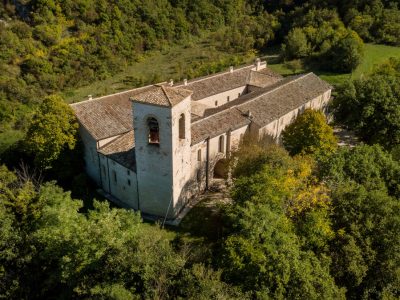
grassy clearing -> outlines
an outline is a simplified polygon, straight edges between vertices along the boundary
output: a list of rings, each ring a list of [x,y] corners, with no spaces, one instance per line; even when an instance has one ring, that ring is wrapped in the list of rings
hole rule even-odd
[[[400,58],[400,47],[395,47],[383,45],[366,44],[365,50],[365,54],[364,58],[362,62],[354,72],[350,74],[339,74],[335,73],[323,72],[316,70],[312,70],[323,79],[329,82],[334,85],[339,84],[351,79],[356,79],[373,71],[375,66],[381,64],[387,60],[392,57]],[[269,63],[269,67],[276,72],[285,76],[289,75],[293,75],[293,72],[290,70],[282,63],[273,60]],[[296,72],[299,73],[307,72],[309,70],[303,69]]]
[[[251,63],[255,57],[255,53],[245,54],[232,54],[218,50],[207,42],[207,38],[203,37],[202,39],[196,40],[184,46],[180,45],[171,47],[162,51],[148,53],[139,60],[126,67],[124,71],[104,80],[98,81],[86,86],[76,89],[66,90],[63,95],[68,103],[81,101],[86,99],[88,95],[98,96],[110,94],[129,89],[149,83],[165,81],[170,79],[179,80],[183,79],[191,68],[198,65],[216,63],[228,60],[238,56],[242,59],[243,63]],[[395,47],[380,45],[366,44],[365,56],[361,65],[351,74],[342,74],[323,72],[316,70],[312,70],[317,74],[327,81],[333,84],[339,84],[352,78],[357,78],[363,74],[367,74],[373,70],[374,65],[379,64],[391,57],[400,57],[400,47]],[[274,47],[265,52],[269,65],[271,69],[285,76],[294,74],[283,63],[279,63],[277,56],[272,54],[279,52],[279,48]],[[307,69],[299,70],[297,73],[307,72]]]
[[[189,70],[196,71],[192,69],[199,65],[225,62],[236,57],[240,57],[243,63],[247,63],[253,61],[255,57],[254,53],[249,53],[244,55],[232,54],[218,50],[207,42],[206,37],[192,42],[185,46],[179,45],[171,47],[160,52],[151,52],[144,56],[138,61],[132,63],[124,71],[104,80],[95,82],[87,86],[72,90],[65,91],[63,95],[68,103],[78,102],[86,99],[89,94],[95,97],[114,93],[150,83],[165,81],[170,79],[181,80],[187,76]]]
[[[366,44],[365,56],[363,61],[361,65],[353,72],[352,77],[354,78],[358,78],[362,75],[365,75],[371,72],[375,66],[383,63],[391,57],[400,58],[400,47],[395,47],[391,46],[381,45]]]

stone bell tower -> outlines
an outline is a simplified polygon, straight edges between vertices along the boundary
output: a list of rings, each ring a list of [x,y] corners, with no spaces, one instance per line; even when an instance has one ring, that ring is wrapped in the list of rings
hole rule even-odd
[[[135,150],[138,185],[139,210],[143,213],[170,218],[174,218],[185,203],[185,186],[190,179],[191,133],[191,96],[192,92],[185,89],[162,85],[156,85],[130,99],[133,103]]]

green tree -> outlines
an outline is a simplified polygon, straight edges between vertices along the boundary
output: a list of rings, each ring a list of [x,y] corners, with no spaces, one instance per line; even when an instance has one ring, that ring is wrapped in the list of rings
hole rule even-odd
[[[311,53],[311,47],[308,42],[307,37],[303,30],[300,28],[293,28],[289,33],[285,39],[285,43],[282,46],[282,51],[285,59],[289,59],[289,60],[297,58],[303,58],[308,57]]]
[[[140,215],[131,210],[111,208],[107,202],[94,201],[94,208],[82,214],[83,202],[79,200],[73,200],[69,192],[65,192],[53,183],[46,183],[39,186],[32,185],[31,179],[17,176],[1,165],[0,170],[0,267],[0,298],[18,299],[45,298],[60,298],[166,299],[184,297],[207,299],[214,297],[221,299],[243,299],[240,291],[221,281],[219,273],[204,265],[193,265],[188,258],[188,246],[173,243],[171,234],[155,225],[143,224]]]
[[[311,252],[302,251],[299,241],[286,217],[272,209],[267,205],[256,205],[250,202],[244,207],[235,207],[236,213],[230,216],[237,221],[233,220],[235,232],[227,238],[224,243],[222,263],[224,267],[224,274],[228,280],[242,286],[244,290],[252,291],[258,298],[291,299],[304,297],[308,299],[343,299],[343,292],[335,284],[329,273],[328,264],[320,260]]]
[[[323,155],[331,153],[335,151],[337,147],[337,140],[334,135],[333,130],[326,122],[326,118],[322,112],[309,109],[306,109],[303,114],[302,114],[296,118],[293,123],[286,127],[282,134],[282,139],[284,147],[288,150],[291,155],[302,154],[310,154]]]
[[[342,148],[329,159],[319,166],[321,178],[331,190],[331,222],[336,238],[331,241],[329,250],[332,260],[331,271],[339,284],[346,287],[348,297],[381,298],[385,295],[396,298],[399,294],[399,255],[400,243],[399,192],[400,164],[392,159],[391,155],[378,146],[359,145],[353,148]]]
[[[400,75],[391,67],[387,67],[379,69],[374,73],[369,76],[347,83],[338,88],[336,97],[332,106],[334,111],[335,119],[341,123],[356,131],[359,136],[366,142],[371,144],[378,143],[389,149],[400,144]]]
[[[329,207],[329,198],[323,185],[313,179],[313,163],[309,158],[299,157],[292,158],[284,150],[273,147],[266,150],[251,144],[251,152],[246,144],[240,151],[238,164],[234,173],[236,177],[232,192],[233,204],[226,208],[226,236],[222,248],[222,258],[219,265],[223,270],[223,276],[229,282],[239,285],[246,291],[251,291],[254,296],[261,298],[295,298],[302,297],[317,299],[322,297],[330,299],[343,298],[343,292],[335,284],[329,272],[329,262],[322,250],[317,256],[311,249],[326,247],[328,242],[332,237],[327,213],[321,217],[311,217],[314,213],[326,211]],[[312,241],[306,241],[310,236]],[[250,170],[244,166],[250,166]]]
[[[349,31],[347,35],[342,38],[334,44],[328,53],[326,58],[326,62],[329,66],[329,69],[338,72],[345,72],[349,73],[355,70],[361,62],[363,58],[364,52],[364,44],[360,37],[353,31]]]
[[[333,185],[342,182],[353,181],[369,189],[378,189],[383,188],[387,190],[390,195],[400,199],[400,183],[398,179],[400,178],[400,166],[399,162],[393,159],[392,156],[378,145],[368,146],[370,145],[360,145],[353,148],[340,148],[329,160],[325,160],[319,164],[319,169],[321,178],[328,179]]]
[[[34,116],[28,129],[24,144],[26,151],[34,156],[36,165],[42,167],[50,167],[52,162],[57,159],[61,152],[66,148],[73,149],[76,143],[76,137],[78,126],[76,119],[72,110],[66,103],[64,103],[62,98],[58,96],[50,96],[45,98]]]
[[[303,70],[303,64],[301,60],[299,59],[295,59],[297,60],[288,61],[284,64],[287,69],[291,70],[293,74],[295,74],[299,71]]]
[[[391,299],[399,296],[399,275],[400,268],[398,263],[400,259],[399,253],[400,245],[399,237],[400,231],[400,220],[399,216],[400,208],[399,201],[389,196],[385,189],[369,189],[350,181],[338,185],[332,192],[332,203],[333,211],[331,216],[333,228],[337,233],[337,237],[332,243],[330,248],[332,259],[332,273],[340,284],[346,287],[348,297],[381,298],[383,294],[389,295]]]

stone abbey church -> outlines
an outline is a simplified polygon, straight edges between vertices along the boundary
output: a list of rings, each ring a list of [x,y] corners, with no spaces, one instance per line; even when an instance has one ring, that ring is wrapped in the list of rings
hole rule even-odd
[[[235,69],[231,68],[224,72],[175,84],[171,82],[152,85],[77,103],[71,105],[80,123],[80,132],[85,148],[85,159],[87,173],[109,197],[126,206],[146,214],[170,218],[175,218],[192,197],[206,189],[213,175],[216,163],[238,147],[241,140],[247,135],[260,139],[267,136],[279,141],[281,132],[296,116],[307,108],[320,109],[324,110],[330,98],[332,87],[312,73],[282,78],[270,70],[265,63],[257,59],[256,64]]]

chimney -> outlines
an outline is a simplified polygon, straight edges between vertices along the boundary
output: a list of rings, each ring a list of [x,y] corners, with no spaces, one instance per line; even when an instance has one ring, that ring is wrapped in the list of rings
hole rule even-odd
[[[184,82],[184,86],[188,86],[187,85],[188,80],[186,78],[182,81]]]
[[[88,95],[88,100],[92,100],[92,98],[93,100],[92,95]]]
[[[260,58],[257,58],[255,62],[256,67],[256,71],[260,70],[261,62]]]
[[[169,84],[171,86],[173,86],[174,82],[173,83],[173,79],[170,79]]]
[[[229,68],[231,74],[232,73],[233,73],[234,68],[232,67],[234,66],[230,66],[230,70]]]

